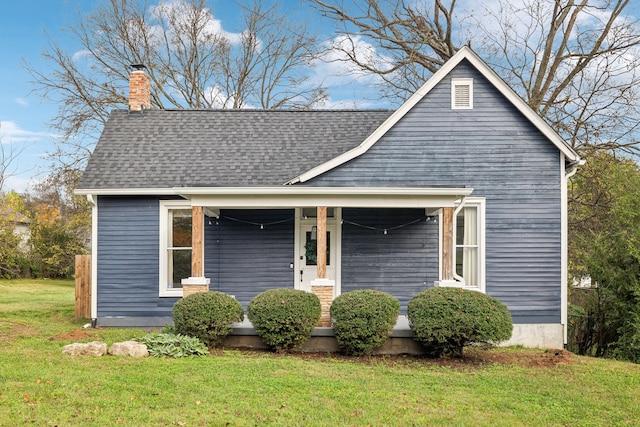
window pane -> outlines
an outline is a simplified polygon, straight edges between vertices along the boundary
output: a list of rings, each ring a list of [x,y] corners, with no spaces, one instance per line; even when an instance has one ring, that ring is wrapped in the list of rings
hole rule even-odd
[[[311,238],[312,234],[311,230],[306,232],[305,247],[305,261],[307,266],[313,266],[317,265],[317,240]],[[326,265],[330,265],[330,233],[331,232],[327,231],[326,244]]]
[[[456,274],[464,278],[465,284],[467,286],[478,286],[478,248],[464,248],[458,247],[456,250]]]
[[[473,206],[474,207],[465,207],[457,214],[456,223],[456,245],[478,245],[477,236],[477,207]]]
[[[191,250],[170,250],[168,251],[169,259],[169,276],[171,279],[170,287],[177,288],[182,288],[181,280],[191,276]]]
[[[479,280],[479,273],[478,264],[479,258],[478,235],[478,206],[466,206],[457,214],[456,221],[456,274],[463,278],[466,286],[478,286]]]
[[[191,217],[192,211],[188,208],[183,210],[172,210],[172,241],[170,242],[170,246],[175,247],[191,247],[192,243],[192,224]]]
[[[456,219],[456,245],[462,245],[464,241],[465,219],[464,213],[466,208],[464,208],[459,212],[458,213]]]

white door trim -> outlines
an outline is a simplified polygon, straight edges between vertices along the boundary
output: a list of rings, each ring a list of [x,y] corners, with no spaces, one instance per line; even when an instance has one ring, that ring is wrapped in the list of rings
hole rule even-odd
[[[302,268],[301,251],[301,242],[303,238],[301,232],[302,225],[315,225],[315,218],[306,219],[302,217],[302,208],[295,208],[294,262],[294,289],[301,289],[301,276],[300,272]],[[341,291],[341,266],[342,226],[342,208],[334,208],[334,218],[327,218],[327,226],[335,226],[335,285],[334,296],[340,295]]]

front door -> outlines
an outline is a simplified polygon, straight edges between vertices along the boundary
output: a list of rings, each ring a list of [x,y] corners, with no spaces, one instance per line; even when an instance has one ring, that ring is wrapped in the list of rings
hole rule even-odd
[[[307,291],[311,291],[311,281],[317,278],[317,237],[314,224],[300,224],[299,231],[299,246],[298,250],[299,256],[299,282],[297,288],[302,289]],[[336,226],[327,224],[327,255],[326,278],[332,280],[336,281]]]

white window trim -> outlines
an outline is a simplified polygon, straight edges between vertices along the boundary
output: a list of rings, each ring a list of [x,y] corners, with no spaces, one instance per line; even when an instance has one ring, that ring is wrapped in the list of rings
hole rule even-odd
[[[473,89],[473,78],[451,78],[451,109],[458,110],[462,110],[473,109],[474,92]],[[457,96],[456,95],[456,88],[459,86],[469,86],[469,105],[458,106],[456,103]]]
[[[445,286],[452,287],[457,287],[465,289],[478,291],[482,293],[486,293],[486,273],[485,269],[486,263],[486,199],[483,197],[466,197],[464,200],[464,207],[470,206],[477,207],[478,252],[478,286],[467,286],[462,278],[454,282],[450,282]],[[438,219],[439,223],[439,253],[442,254],[443,240],[443,231],[442,210],[440,210]],[[442,263],[439,259],[439,277],[442,277]],[[455,262],[455,256],[458,246],[454,244],[454,257],[453,261]],[[457,219],[454,215],[454,239]],[[443,286],[442,282],[438,285]]]
[[[191,209],[191,202],[188,200],[160,200],[159,237],[159,297],[183,297],[183,288],[174,288],[170,289],[166,286],[169,280],[168,275],[168,258],[167,253],[168,243],[169,211],[176,209]]]

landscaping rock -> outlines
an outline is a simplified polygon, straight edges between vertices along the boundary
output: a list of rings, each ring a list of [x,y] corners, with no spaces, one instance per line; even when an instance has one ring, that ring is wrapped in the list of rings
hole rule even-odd
[[[62,350],[62,354],[68,354],[72,356],[102,356],[107,354],[107,347],[106,343],[95,341],[94,342],[84,343],[75,343],[64,346]]]
[[[145,344],[135,341],[130,340],[130,341],[115,343],[109,348],[108,352],[110,355],[121,356],[141,357],[145,357],[149,355],[147,347]]]

